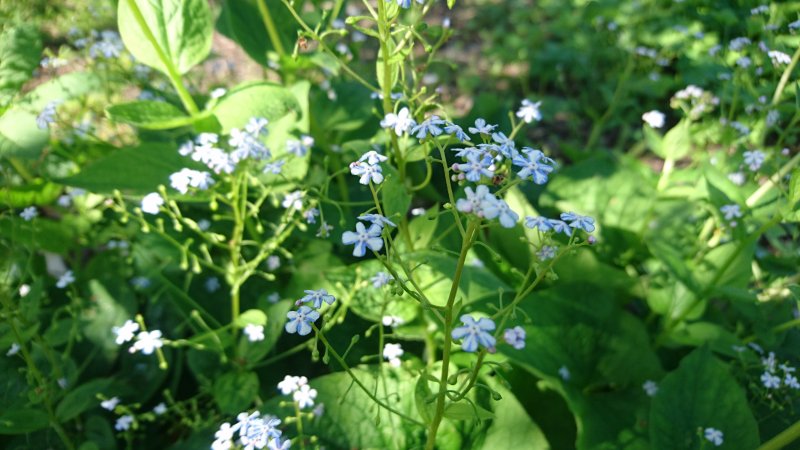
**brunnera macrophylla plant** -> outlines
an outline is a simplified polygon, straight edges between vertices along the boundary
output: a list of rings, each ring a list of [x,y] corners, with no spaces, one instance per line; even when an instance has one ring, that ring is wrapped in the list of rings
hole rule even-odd
[[[744,10],[758,31],[723,44],[700,43],[725,69],[716,78],[736,81],[731,87],[684,85],[627,129],[641,140],[629,153],[561,160],[557,145],[544,145],[551,101],[515,97],[496,111],[459,117],[428,78],[455,32],[445,14],[455,2],[411,1],[320,2],[252,0],[211,4],[204,0],[118,1],[116,30],[69,31],[69,46],[42,57],[29,29],[13,29],[4,43],[19,67],[37,67],[55,78],[22,96],[15,78],[4,85],[0,151],[8,181],[0,231],[8,248],[2,287],[1,370],[9,381],[0,407],[0,432],[14,445],[68,448],[440,448],[755,448],[776,449],[797,438],[795,329],[798,236],[797,113],[784,117],[799,50],[789,56],[793,26],[778,5]],[[208,76],[199,66],[210,56],[214,26],[263,67],[268,79],[233,84]],[[625,42],[620,48],[665,67],[669,54]],[[586,152],[592,152],[618,100],[617,94],[588,136]],[[85,61],[90,70],[56,76],[70,57]],[[538,425],[543,414],[557,415],[558,429]],[[637,38],[646,34],[634,24],[625,24]],[[551,408],[553,391],[565,404]]]

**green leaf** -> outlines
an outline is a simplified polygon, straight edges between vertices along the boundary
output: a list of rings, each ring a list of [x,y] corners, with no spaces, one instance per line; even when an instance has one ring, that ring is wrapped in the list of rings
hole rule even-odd
[[[20,208],[32,205],[44,205],[52,203],[57,198],[61,195],[63,187],[40,179],[36,179],[23,185],[13,185],[8,187],[0,188],[0,198],[2,198],[2,203],[12,208]]]
[[[249,120],[254,117],[262,117],[269,120],[270,124],[267,128],[272,132],[272,123],[289,114],[294,114],[296,119],[302,114],[302,109],[297,97],[288,89],[276,84],[267,82],[250,82],[238,86],[229,91],[227,95],[221,99],[213,111],[222,126],[222,133],[228,133],[231,129],[244,127]]]
[[[387,165],[384,171],[385,178],[381,186],[381,197],[384,216],[395,223],[401,222],[405,217],[410,207],[412,198],[399,175],[393,168]]]
[[[424,370],[416,380],[414,395],[416,410],[425,423],[430,423],[435,413],[436,406],[432,392],[429,385],[429,375]]]
[[[264,331],[265,337],[262,341],[246,343],[246,348],[243,353],[246,360],[253,363],[257,362],[272,350],[281,336],[285,334],[284,329],[286,314],[294,305],[292,301],[281,301],[274,304],[270,304],[264,299],[259,305],[262,309],[266,311],[267,322]]]
[[[95,379],[81,385],[67,394],[57,406],[55,413],[59,421],[63,422],[71,420],[87,410],[98,405],[98,400],[97,395],[105,392],[111,384],[111,379]]]
[[[168,73],[167,67],[159,56],[154,44],[160,48],[164,55],[180,74],[184,74],[195,65],[204,60],[211,50],[213,31],[213,21],[209,3],[205,0],[120,0],[118,4],[118,26],[121,37],[126,47],[137,60],[164,73]],[[146,33],[141,27],[130,4],[132,1],[137,5],[146,24],[154,37],[155,42],[151,42]]]
[[[0,157],[17,157],[29,159],[35,159],[39,157],[43,148],[48,144],[49,136],[49,130],[39,129],[36,120],[37,116],[49,102],[57,100],[66,100],[82,96],[88,93],[100,90],[101,82],[97,75],[85,72],[72,72],[42,84],[26,95],[0,117]]]
[[[444,416],[450,419],[457,420],[476,420],[474,419],[484,420],[494,418],[494,414],[491,412],[477,405],[472,405],[465,401],[457,403],[450,403],[445,407]]]
[[[217,30],[222,34],[238,43],[251,58],[263,66],[268,66],[267,52],[274,50],[273,44],[267,32],[257,5],[257,0],[224,0],[222,4],[222,9],[216,24]],[[287,8],[278,1],[265,2],[271,16],[284,49],[290,51],[294,46],[299,26]],[[298,11],[302,11],[304,2],[296,0],[293,4]]]
[[[165,130],[190,125],[194,122],[194,118],[188,116],[182,111],[173,105],[169,103],[161,101],[137,101],[113,105],[106,109],[106,113],[111,121],[126,123],[140,128],[152,130]]]
[[[501,395],[502,399],[492,403],[494,417],[485,433],[485,439],[480,448],[484,450],[510,449],[547,450],[551,448],[543,432],[531,418],[523,406],[513,393],[504,387],[495,379],[491,377],[485,377],[484,379],[490,387]]]
[[[645,125],[643,128],[643,132],[645,139],[645,141],[652,152],[664,159],[666,159],[666,155],[663,148],[664,137],[659,134],[656,130],[649,126]]]
[[[191,160],[180,155],[174,145],[159,142],[157,143],[142,143],[139,147],[116,150],[107,156],[88,165],[79,173],[69,177],[57,180],[61,183],[71,186],[79,187],[95,193],[110,193],[117,190],[133,195],[143,195],[155,191],[159,185],[167,185],[171,174],[176,172],[185,167],[194,167]]]
[[[38,409],[26,408],[3,411],[0,414],[0,435],[4,435],[25,434],[48,427],[50,422],[47,413]]]
[[[221,411],[226,414],[235,414],[247,409],[251,405],[258,395],[259,385],[259,381],[257,375],[252,372],[228,372],[219,377],[214,383],[213,388],[213,396]]]
[[[120,351],[120,346],[116,344],[110,331],[115,326],[120,326],[131,317],[134,308],[132,304],[127,308],[117,301],[99,281],[90,279],[89,286],[93,301],[91,307],[83,310],[81,316],[83,333],[108,360],[112,359]]]
[[[690,123],[687,119],[683,119],[665,134],[662,145],[663,152],[666,159],[670,159],[677,160],[682,158],[688,154],[691,149],[690,129],[689,128]]]
[[[39,65],[41,54],[41,38],[37,27],[32,24],[23,24],[5,29],[0,36],[0,106],[6,106],[19,91],[23,84],[30,79],[34,71]]]
[[[242,328],[249,324],[258,325],[262,325],[262,326],[267,324],[267,315],[262,311],[258,309],[250,309],[240,314],[237,319],[237,326]]]
[[[659,390],[653,401],[650,414],[650,431],[651,445],[654,450],[691,449],[709,448],[701,434],[704,428],[715,428],[724,434],[724,448],[747,450],[756,448],[759,444],[758,426],[749,407],[744,391],[737,383],[725,365],[711,354],[707,347],[703,347],[694,351],[682,360],[679,368],[663,379],[659,386]]]
[[[789,207],[792,208],[800,201],[800,168],[795,168],[791,174],[790,178],[788,196]]]

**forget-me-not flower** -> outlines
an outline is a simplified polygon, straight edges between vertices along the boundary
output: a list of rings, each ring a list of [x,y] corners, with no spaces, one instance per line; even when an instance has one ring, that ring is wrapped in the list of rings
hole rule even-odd
[[[461,127],[453,123],[448,122],[444,128],[445,133],[449,134],[455,137],[460,141],[463,142],[467,141],[471,141],[471,138],[465,133]]]
[[[334,303],[335,297],[331,295],[324,289],[317,290],[306,290],[304,291],[306,295],[297,301],[296,304],[299,305],[303,303],[307,303],[311,302],[316,309],[320,309],[324,302],[330,305]]]
[[[397,136],[401,136],[406,132],[416,125],[416,123],[411,116],[409,109],[407,107],[403,107],[397,114],[391,113],[387,114],[384,119],[380,123],[381,127],[387,129],[393,129]]]
[[[359,162],[354,162],[350,164],[350,171],[352,175],[359,176],[359,184],[367,185],[371,182],[375,184],[380,184],[384,179],[381,166],[377,164],[372,165]]]
[[[541,114],[539,110],[541,103],[541,101],[534,103],[527,99],[522,100],[522,105],[518,111],[517,110],[516,116],[521,119],[526,123],[530,123],[535,120],[537,121],[541,120]]]
[[[415,126],[411,130],[411,134],[415,135],[418,139],[422,139],[429,135],[434,137],[439,136],[442,132],[442,126],[446,123],[437,116],[433,114],[430,118]]]
[[[585,230],[587,233],[591,233],[595,230],[594,219],[587,216],[583,216],[572,212],[561,213],[560,217],[564,221],[569,222],[569,226],[573,228]]]
[[[512,163],[523,168],[518,172],[518,176],[523,179],[531,178],[535,184],[543,185],[547,182],[549,173],[554,170],[553,166],[555,162],[550,158],[546,156],[539,150],[526,148],[522,150],[524,155],[517,155],[512,158]]]
[[[451,335],[453,339],[463,339],[461,346],[465,352],[475,352],[479,345],[486,348],[491,352],[495,351],[496,341],[490,332],[496,328],[495,322],[488,318],[480,318],[477,322],[472,316],[465,314],[460,317],[463,326],[453,329]]]
[[[30,221],[34,219],[34,218],[38,216],[38,212],[36,208],[37,207],[31,206],[24,208],[22,212],[18,215],[26,221]]]
[[[319,312],[313,310],[307,306],[303,305],[296,311],[289,311],[287,314],[288,321],[285,326],[285,331],[291,334],[296,333],[302,336],[308,335],[312,330],[311,323],[315,322],[320,316]]]
[[[481,155],[474,153],[467,154],[467,163],[454,164],[454,168],[464,173],[467,180],[472,182],[476,182],[480,181],[481,177],[492,178],[494,174],[490,169],[493,163],[492,158],[488,155]]]
[[[487,135],[491,134],[493,130],[498,126],[496,125],[492,125],[486,123],[485,119],[481,118],[476,119],[473,127],[468,128],[469,132],[475,134],[487,134]]]
[[[503,337],[506,343],[519,350],[525,347],[526,332],[523,328],[519,326],[515,326],[514,328],[509,328],[504,331]]]
[[[159,193],[154,192],[148,194],[142,199],[141,204],[141,209],[143,213],[152,214],[154,215],[159,213],[160,207],[164,204],[164,200]]]
[[[372,223],[378,225],[382,227],[387,226],[396,227],[396,224],[391,221],[382,215],[378,214],[366,214],[358,216],[358,220]]]
[[[383,245],[383,241],[381,237],[382,229],[381,225],[372,224],[368,229],[359,221],[356,225],[356,232],[348,231],[344,232],[342,236],[342,242],[346,245],[355,245],[353,255],[357,257],[362,257],[366,252],[366,247],[376,252],[380,250]]]
[[[530,216],[526,216],[525,221],[525,226],[532,229],[538,229],[542,232],[545,232],[553,230],[553,226],[551,220],[542,216],[535,216],[537,217]]]

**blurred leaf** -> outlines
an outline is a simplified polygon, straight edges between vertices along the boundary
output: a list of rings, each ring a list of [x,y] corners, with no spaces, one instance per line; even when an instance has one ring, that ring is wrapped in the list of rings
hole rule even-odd
[[[259,380],[255,373],[251,372],[228,372],[219,377],[214,383],[213,388],[213,396],[221,411],[225,414],[236,414],[247,409],[251,405],[258,395],[259,387]]]
[[[381,201],[383,205],[383,212],[386,218],[396,223],[400,222],[405,218],[411,203],[412,198],[399,175],[391,166],[385,165],[384,172],[385,178],[382,184],[381,191]]]
[[[683,119],[665,134],[662,145],[663,152],[667,160],[668,159],[677,160],[682,158],[688,154],[691,149],[690,129],[689,128],[690,123],[687,119]]]
[[[300,102],[306,99],[298,99],[292,91],[274,83],[264,82],[248,82],[240,85],[232,89],[222,98],[213,111],[222,126],[222,133],[228,133],[232,128],[243,128],[252,117],[263,117],[270,121],[270,125],[266,128],[271,132],[273,122],[289,114],[293,113],[296,121],[302,115],[302,108]]]
[[[70,391],[59,403],[56,409],[55,414],[59,421],[65,422],[71,420],[90,408],[99,406],[98,394],[103,394],[111,384],[111,379],[95,379],[82,384],[78,387]]]
[[[32,24],[19,24],[5,29],[0,35],[0,107],[8,104],[19,91],[24,83],[30,79],[40,62],[42,45],[39,30]]]
[[[222,10],[216,23],[217,30],[222,34],[238,43],[251,58],[263,66],[268,66],[267,53],[275,49],[270,37],[266,31],[256,0],[224,0],[222,4]],[[264,1],[285,50],[290,51],[294,46],[299,26],[286,7],[278,1]],[[296,0],[293,4],[298,11],[302,11],[304,2]]]
[[[18,101],[0,117],[0,157],[7,157],[11,156],[32,159],[38,158],[43,148],[47,145],[49,138],[49,129],[41,130],[35,120],[43,108],[52,101],[65,101],[92,92],[99,91],[101,84],[100,78],[96,74],[85,72],[71,72],[42,84]]]
[[[502,396],[501,400],[493,402],[493,411],[494,417],[485,433],[485,439],[480,448],[484,450],[508,449],[547,450],[551,448],[541,429],[530,417],[523,406],[513,393],[501,385],[497,380],[490,377],[485,378],[488,385]]]
[[[87,165],[81,172],[57,181],[70,186],[79,187],[95,193],[112,193],[115,189],[131,195],[143,195],[156,191],[159,185],[168,185],[170,175],[186,167],[195,167],[195,163],[179,154],[176,147],[168,143],[154,142],[152,143],[142,143],[139,147],[116,150],[107,156]]]
[[[85,423],[85,436],[90,443],[97,445],[100,450],[117,450],[117,445],[111,423],[108,419],[97,415],[91,415]]]
[[[185,113],[173,105],[169,103],[161,101],[136,101],[113,105],[107,108],[106,112],[108,116],[112,121],[130,124],[144,129],[155,130],[165,130],[189,125],[193,123],[195,119],[186,115]]]
[[[140,10],[146,24],[164,55],[180,74],[184,74],[195,65],[204,60],[211,50],[213,31],[212,15],[208,2],[204,0],[121,0],[118,4],[118,26],[121,37],[126,47],[139,62],[168,74],[168,69],[137,20],[129,2],[134,2]]]
[[[41,410],[29,408],[19,408],[0,412],[0,435],[4,435],[25,434],[48,427],[50,423],[47,413]]]
[[[788,194],[788,199],[790,208],[794,208],[799,201],[800,203],[800,168],[796,168],[791,174],[790,178],[790,182]]]
[[[659,390],[653,401],[650,416],[650,435],[653,450],[692,449],[708,448],[708,444],[702,436],[702,431],[706,428],[714,428],[724,433],[724,448],[748,450],[758,447],[759,443],[758,426],[750,410],[744,391],[736,382],[726,366],[711,354],[706,346],[694,351],[682,360],[679,368],[665,377],[659,385]]]
[[[264,340],[256,342],[248,342],[244,354],[246,360],[252,363],[257,362],[271,351],[275,346],[281,336],[285,333],[284,328],[286,316],[287,312],[292,308],[293,302],[287,300],[268,305],[260,305],[266,311],[267,321],[264,332],[265,336]]]
[[[260,325],[267,325],[267,315],[263,311],[256,309],[250,309],[243,312],[238,316],[237,321],[237,326],[242,328],[249,324]]]
[[[83,332],[87,339],[94,344],[96,348],[100,350],[107,360],[111,360],[120,351],[120,346],[116,344],[111,330],[115,326],[120,326],[132,317],[133,304],[128,310],[118,302],[98,280],[89,280],[89,288],[91,295],[91,306],[82,311],[81,319],[83,323]]]
[[[46,205],[52,203],[62,192],[62,186],[39,179],[37,179],[21,185],[0,188],[0,198],[3,204],[11,208],[21,208],[33,205]]]
[[[475,419],[483,420],[490,419],[494,417],[493,413],[479,406],[475,405],[474,406],[465,401],[457,403],[450,403],[445,408],[444,417],[454,420],[477,420]]]

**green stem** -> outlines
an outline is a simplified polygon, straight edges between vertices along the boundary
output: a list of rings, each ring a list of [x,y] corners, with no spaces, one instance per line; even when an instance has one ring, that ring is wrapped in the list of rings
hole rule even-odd
[[[776,105],[779,101],[782,94],[789,80],[790,75],[800,59],[800,46],[793,55],[793,56],[790,62],[784,71],[781,77],[772,99],[772,105]]]
[[[378,405],[398,416],[410,422],[420,426],[424,426],[423,423],[393,408],[380,400],[358,379],[349,366],[339,354],[331,345],[323,334],[316,325],[312,324],[312,326],[318,338],[334,358],[350,377],[359,388]]]
[[[776,185],[780,182],[780,180],[792,170],[796,166],[800,163],[800,153],[799,153],[786,163],[765,183],[758,188],[745,202],[747,207],[751,208],[767,193]]]
[[[258,0],[258,8],[263,22],[273,47],[283,61],[284,57],[285,59],[286,53],[281,41],[280,37],[277,32],[277,29],[266,4],[265,0]]]
[[[434,416],[431,421],[428,432],[425,450],[434,450],[436,441],[436,435],[440,424],[444,415],[449,367],[450,354],[452,346],[452,342],[451,335],[453,327],[453,314],[455,299],[468,252],[477,235],[478,225],[476,221],[470,221],[464,238],[462,241],[462,246],[445,309],[444,330],[444,340],[441,372]]]
[[[297,438],[300,444],[301,450],[305,450],[305,440],[302,419],[302,414],[299,407],[299,404],[296,400],[294,403],[294,407],[296,415],[295,416],[297,423],[296,427],[298,435]]]
[[[195,116],[199,114],[199,109],[191,96],[183,84],[181,76],[171,59],[167,55],[158,43],[153,33],[145,19],[135,0],[126,0],[139,26],[147,39],[153,47],[166,71],[168,76],[183,104],[189,114]]]
[[[758,450],[778,450],[784,448],[799,438],[800,438],[800,421],[798,421],[759,447]]]

